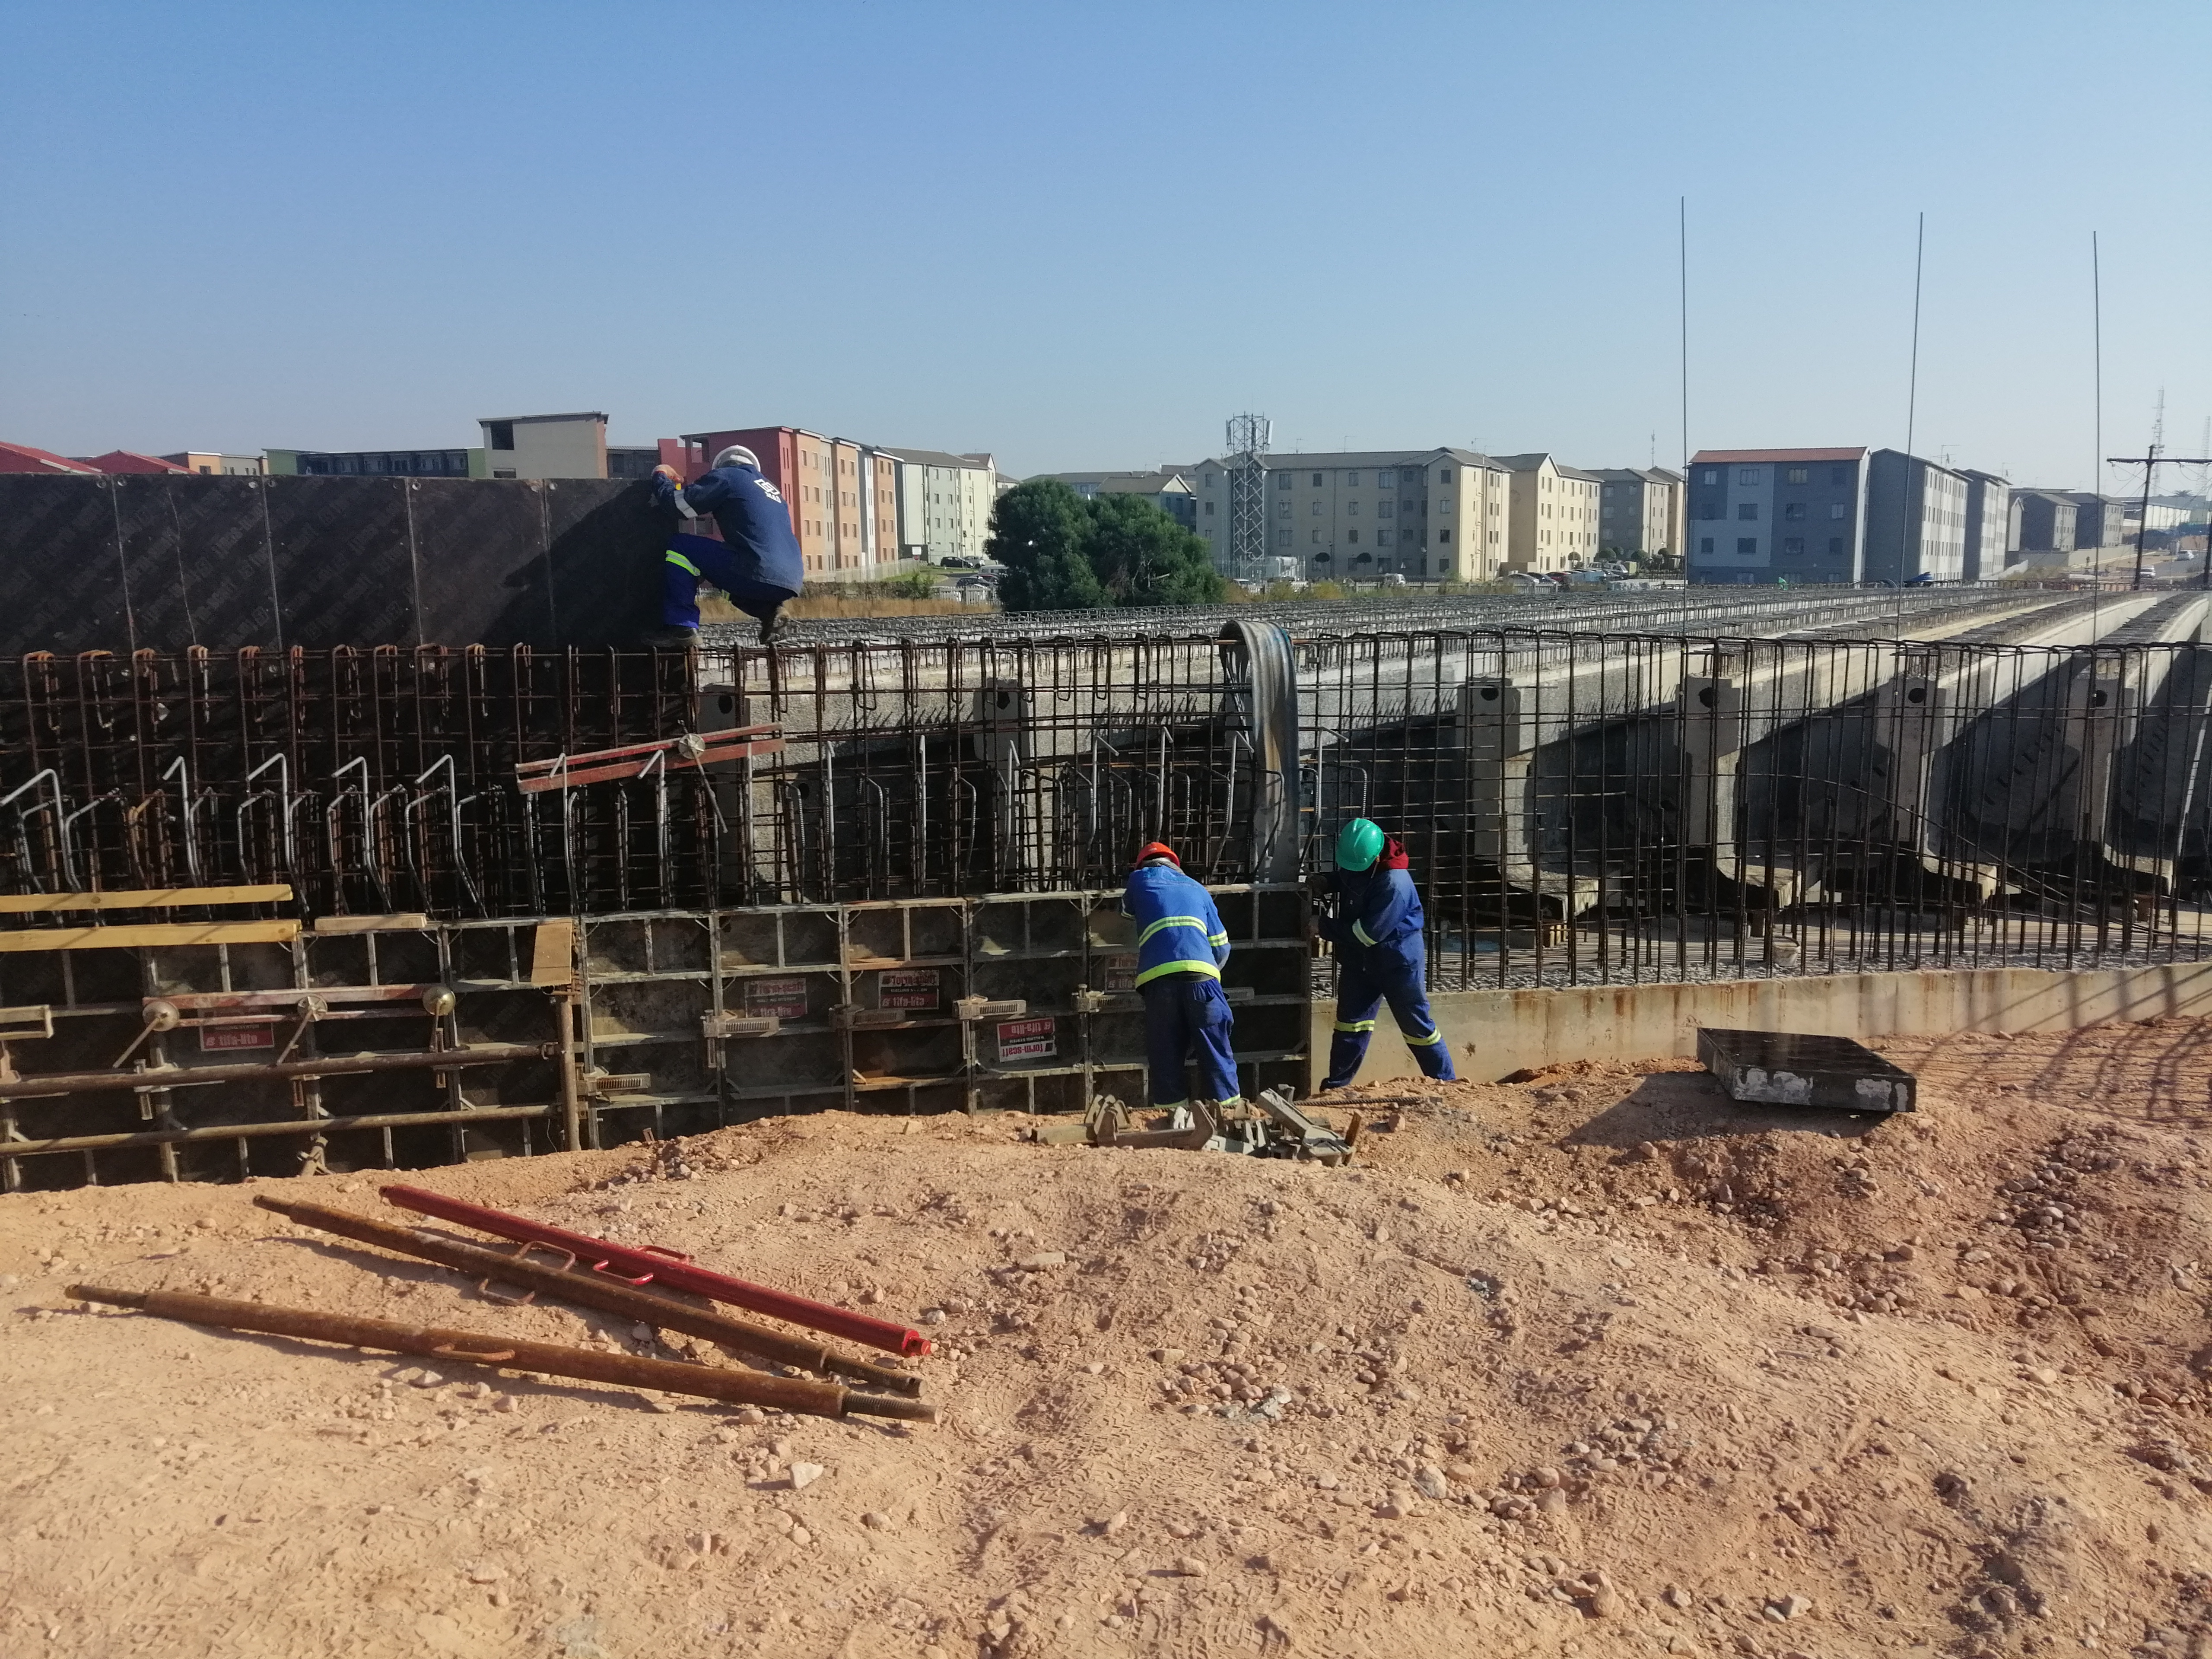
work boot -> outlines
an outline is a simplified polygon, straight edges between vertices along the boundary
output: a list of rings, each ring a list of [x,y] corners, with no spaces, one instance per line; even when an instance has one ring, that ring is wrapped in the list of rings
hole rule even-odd
[[[782,627],[780,607],[761,620],[758,638],[759,643],[764,646],[772,644]]]
[[[672,625],[644,634],[641,642],[648,648],[665,650],[692,650],[698,647],[700,636],[697,629],[677,625]]]

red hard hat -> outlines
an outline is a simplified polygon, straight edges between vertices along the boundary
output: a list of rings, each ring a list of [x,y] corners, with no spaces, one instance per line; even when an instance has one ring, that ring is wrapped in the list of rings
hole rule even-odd
[[[1139,866],[1154,859],[1164,858],[1180,869],[1180,860],[1171,848],[1162,842],[1155,842],[1146,845],[1139,853],[1137,860]]]

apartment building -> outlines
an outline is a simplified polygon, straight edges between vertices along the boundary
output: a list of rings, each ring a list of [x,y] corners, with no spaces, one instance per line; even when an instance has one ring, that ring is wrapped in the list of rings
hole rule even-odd
[[[1972,469],[1960,470],[1966,486],[1961,579],[1969,581],[1992,580],[2002,574],[2008,543],[2011,489],[2008,481],[1996,475]]]
[[[1511,474],[1512,489],[1505,568],[1543,574],[1593,565],[1597,560],[1603,479],[1598,473],[1564,465],[1546,452],[1495,458],[1495,463]]]
[[[520,416],[479,419],[489,475],[496,478],[550,480],[608,477],[607,414],[588,411],[561,414]]]
[[[1688,489],[1687,574],[1694,583],[1852,582],[1861,580],[1868,451],[1864,447],[1827,448],[1706,450],[1692,457]]]
[[[994,459],[989,453],[959,454],[896,446],[887,452],[896,459],[897,540],[900,556],[940,562],[950,555],[982,556],[1000,487]]]
[[[1267,556],[1297,558],[1310,579],[1364,580],[1387,574],[1427,581],[1490,580],[1504,568],[1512,484],[1510,471],[1488,457],[1455,447],[1426,450],[1278,454],[1264,457]],[[1232,576],[1231,459],[1217,459],[1197,465],[1196,528],[1206,540],[1217,568]]]
[[[1948,582],[1962,579],[1970,483],[1962,473],[1929,460],[1890,449],[1880,449],[1869,457],[1861,580],[1896,583],[1922,578]]]
[[[158,458],[191,473],[201,476],[262,476],[265,471],[264,459],[260,454],[243,454],[206,452],[179,452]]]
[[[2129,546],[2126,531],[2126,503],[2121,499],[2090,492],[2068,492],[2076,508],[2075,544],[2078,551],[2116,550]]]
[[[868,445],[799,428],[779,426],[682,435],[683,471],[696,477],[723,447],[740,444],[757,455],[763,476],[783,496],[810,576],[865,575],[899,556],[896,453]]]
[[[1142,496],[1187,528],[1197,529],[1197,495],[1188,474],[1197,470],[1164,466],[1147,471],[1075,472],[1039,475],[1068,483],[1079,495],[1087,499],[1103,494],[1130,494]]]
[[[1638,558],[1661,554],[1680,556],[1683,550],[1685,499],[1682,475],[1663,468],[1596,469],[1595,475],[1601,481],[1597,548],[1601,555]]]
[[[2063,491],[2023,489],[2013,491],[2010,502],[2010,532],[2008,550],[2014,562],[2063,568],[2071,564],[2076,546],[2077,507],[2071,495]]]

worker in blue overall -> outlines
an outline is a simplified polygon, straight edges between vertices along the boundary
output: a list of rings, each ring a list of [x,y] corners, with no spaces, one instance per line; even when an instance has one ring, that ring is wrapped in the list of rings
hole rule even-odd
[[[1147,844],[1127,880],[1121,908],[1137,925],[1137,983],[1146,1011],[1149,1098],[1155,1109],[1168,1110],[1190,1103],[1187,1064],[1196,1064],[1200,1098],[1218,1105],[1234,1105],[1242,1099],[1232,1047],[1232,1015],[1219,979],[1230,956],[1228,938],[1212,896],[1202,885],[1182,872],[1176,854],[1161,842]]]
[[[675,468],[665,465],[655,468],[653,483],[654,505],[692,516],[712,514],[722,539],[678,532],[667,538],[663,565],[662,629],[647,636],[647,645],[685,649],[696,644],[700,621],[696,593],[702,580],[723,592],[738,609],[760,620],[760,642],[770,643],[777,630],[780,609],[803,588],[804,560],[784,499],[774,483],[763,477],[756,454],[742,446],[729,446],[715,454],[711,469],[686,486]]]
[[[1432,1019],[1425,989],[1424,914],[1402,846],[1368,819],[1356,818],[1338,837],[1335,872],[1321,878],[1322,891],[1335,897],[1334,914],[1317,921],[1319,931],[1333,945],[1340,964],[1337,1008],[1325,1089],[1340,1089],[1353,1081],[1364,1059],[1381,1004],[1387,1000],[1399,1029],[1425,1076],[1439,1081],[1456,1080],[1448,1046]]]

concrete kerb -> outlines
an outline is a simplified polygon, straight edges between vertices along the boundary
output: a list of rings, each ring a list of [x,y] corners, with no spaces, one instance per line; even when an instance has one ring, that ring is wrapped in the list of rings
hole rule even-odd
[[[1449,993],[1431,997],[1431,1006],[1462,1077],[1493,1081],[1515,1072],[1579,1060],[1621,1061],[1658,1057],[1694,1057],[1699,1027],[1776,1030],[1869,1041],[1887,1036],[1939,1035],[1962,1030],[2016,1032],[2066,1030],[2111,1021],[2212,1015],[2212,961],[2078,971],[2013,969],[1899,971],[1747,981]],[[1412,1075],[1417,1068],[1385,1013],[1364,1072],[1368,1076]],[[1333,1005],[1318,1001],[1313,1006],[1312,1046],[1316,1087],[1332,1033]]]

